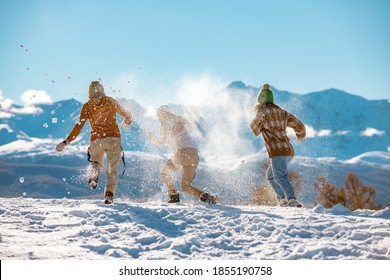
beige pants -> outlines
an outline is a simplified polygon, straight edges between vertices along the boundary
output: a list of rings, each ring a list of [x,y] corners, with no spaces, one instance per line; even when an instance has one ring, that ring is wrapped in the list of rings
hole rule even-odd
[[[105,138],[98,139],[90,143],[90,152],[92,164],[99,165],[99,171],[103,170],[104,164],[104,154],[106,154],[107,163],[106,174],[106,181],[105,192],[111,192],[114,196],[116,190],[118,178],[118,168],[121,156],[122,148],[121,143],[121,139],[116,137],[109,137]]]
[[[161,176],[163,181],[168,188],[168,192],[170,195],[177,194],[174,184],[174,180],[173,180],[172,175],[176,170],[182,169],[181,186],[183,192],[190,194],[196,197],[200,197],[203,192],[191,185],[193,180],[194,180],[197,167],[199,163],[198,151],[194,148],[183,148],[178,151],[171,159],[169,159],[161,170]]]

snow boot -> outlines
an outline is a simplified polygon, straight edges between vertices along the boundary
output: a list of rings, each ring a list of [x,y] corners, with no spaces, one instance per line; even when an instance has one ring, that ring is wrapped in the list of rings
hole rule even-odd
[[[288,200],[288,206],[291,207],[297,207],[299,208],[303,206],[294,198],[292,198]]]
[[[105,202],[103,203],[108,204],[112,204],[113,202],[113,193],[108,191],[105,193]]]
[[[98,184],[98,178],[94,179],[89,179],[88,182],[88,186],[91,188],[89,189],[95,190],[97,188]]]
[[[169,195],[169,198],[168,203],[179,203],[180,201],[179,194],[177,193],[178,194]]]
[[[88,185],[92,190],[95,190],[97,188],[98,184],[98,179],[100,171],[99,166],[97,163],[94,162],[90,165],[88,173],[89,176]]]
[[[204,192],[206,193],[202,193],[202,195],[200,197],[200,201],[207,203],[211,205],[212,205],[216,204],[218,200],[218,196],[216,195],[209,195],[211,194]]]
[[[288,201],[287,199],[283,197],[284,198],[279,199],[278,203],[280,207],[287,207],[288,205]]]

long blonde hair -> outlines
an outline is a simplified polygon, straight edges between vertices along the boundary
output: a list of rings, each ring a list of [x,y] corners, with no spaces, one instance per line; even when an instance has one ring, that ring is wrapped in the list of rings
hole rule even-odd
[[[89,99],[96,98],[101,98],[106,96],[104,92],[104,88],[100,83],[99,81],[92,81],[89,87]]]

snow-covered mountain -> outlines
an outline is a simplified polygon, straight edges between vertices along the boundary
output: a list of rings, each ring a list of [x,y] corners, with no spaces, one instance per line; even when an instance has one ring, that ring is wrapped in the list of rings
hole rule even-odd
[[[299,145],[292,134],[296,155],[291,167],[301,173],[304,183],[302,199],[309,206],[315,195],[312,184],[317,176],[322,175],[338,186],[342,185],[348,172],[354,172],[366,184],[373,185],[377,190],[377,203],[390,203],[390,157],[389,153],[390,139],[390,103],[386,100],[372,101],[334,89],[303,95],[273,89],[276,103],[298,116],[307,125],[307,140]],[[79,138],[61,154],[54,152],[55,145],[69,133],[77,119],[82,104],[74,99],[56,102],[50,105],[36,105],[30,109],[17,106],[0,107],[0,196],[7,197],[23,196],[40,198],[85,197],[95,197],[96,193],[85,188],[84,168],[88,164],[85,154],[89,140],[89,125],[85,127]],[[252,109],[259,89],[235,81],[225,89],[208,96],[200,94],[191,105],[173,104],[173,110],[185,115],[193,126],[192,134],[200,151],[201,163],[194,183],[198,186],[221,194],[221,201],[227,203],[249,203],[253,187],[262,183],[261,166],[266,156],[261,138],[253,136],[249,128],[250,121],[253,117]],[[133,113],[134,121],[130,131],[122,131],[124,148],[126,152],[126,173],[120,180],[119,196],[146,200],[156,196],[163,199],[165,193],[159,175],[159,170],[167,156],[167,150],[161,150],[149,144],[146,137],[148,131],[158,131],[157,120],[135,101],[122,99],[121,103]],[[103,191],[100,185],[98,192]]]
[[[305,145],[296,146],[297,154],[312,157],[335,157],[343,160],[352,158],[367,152],[377,151],[388,152],[390,147],[390,102],[387,100],[368,100],[358,96],[335,89],[331,89],[302,95],[276,89],[273,89],[275,102],[297,116],[306,124],[308,132],[308,138]],[[248,92],[255,96],[259,89],[244,85],[242,82],[234,82],[229,87],[230,90]]]

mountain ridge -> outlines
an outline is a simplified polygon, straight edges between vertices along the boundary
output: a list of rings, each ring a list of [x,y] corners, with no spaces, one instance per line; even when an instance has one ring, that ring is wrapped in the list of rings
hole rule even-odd
[[[388,118],[390,111],[390,104],[387,100],[373,101],[355,97],[343,91],[330,89],[324,93],[320,92],[304,95],[273,89],[276,103],[297,116],[305,123],[307,130],[307,139],[303,144],[298,144],[293,133],[289,134],[294,146],[296,156],[291,167],[304,175],[304,189],[310,201],[314,196],[312,184],[316,176],[322,175],[338,186],[342,185],[348,172],[354,172],[367,183],[377,187],[379,196],[378,203],[386,203],[390,202],[389,183],[385,175],[390,168],[389,146],[390,126]],[[54,152],[54,146],[67,136],[77,119],[82,103],[73,98],[54,102],[49,105],[35,105],[40,111],[34,114],[23,114],[11,108],[4,113],[13,111],[14,116],[10,118],[1,118],[0,133],[0,195],[5,196],[19,196],[26,192],[26,197],[87,197],[95,195],[92,191],[86,189],[84,171],[88,163],[85,156],[89,141],[90,128],[87,123],[80,136],[61,154]],[[248,201],[250,186],[261,184],[262,179],[258,173],[266,156],[262,138],[253,136],[248,125],[253,117],[252,107],[256,99],[257,89],[242,82],[234,82],[227,87],[206,98],[198,106],[185,106],[181,104],[172,104],[172,110],[186,116],[191,124],[194,141],[200,152],[200,164],[195,183],[216,193],[220,193],[228,200]],[[150,197],[164,189],[160,180],[159,170],[168,156],[168,150],[157,148],[147,142],[147,131],[158,133],[158,120],[148,114],[146,109],[134,100],[128,99],[119,99],[122,105],[132,112],[134,119],[130,130],[122,130],[122,141],[126,156],[126,175],[120,179],[121,190],[118,195],[129,197]],[[333,93],[343,97],[344,102],[334,102]],[[37,166],[33,168],[26,165],[30,163]],[[19,178],[24,178],[22,184]]]

